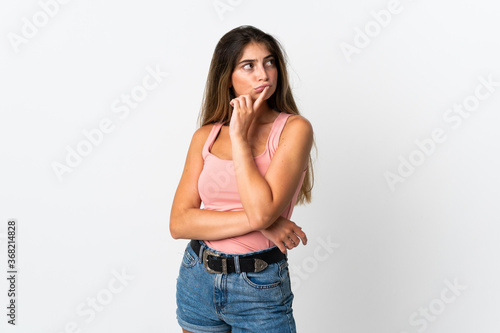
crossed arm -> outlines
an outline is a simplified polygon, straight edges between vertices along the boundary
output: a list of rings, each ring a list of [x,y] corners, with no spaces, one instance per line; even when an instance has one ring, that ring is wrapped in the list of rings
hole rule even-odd
[[[188,152],[184,169],[173,201],[170,219],[170,231],[173,238],[215,240],[243,235],[253,231],[260,231],[283,251],[286,253],[285,242],[288,248],[292,248],[300,243],[299,237],[305,245],[307,241],[306,236],[299,226],[287,219],[279,216],[286,206],[291,200],[299,184],[302,173],[307,165],[309,154],[312,144],[312,127],[306,119],[300,116],[291,116],[281,135],[279,146],[264,177],[259,173],[252,156],[250,147],[244,137],[232,136],[233,156],[238,188],[244,209],[243,211],[223,212],[200,209],[201,201],[198,191],[198,179],[203,167],[202,149],[212,125],[203,126],[194,133]]]

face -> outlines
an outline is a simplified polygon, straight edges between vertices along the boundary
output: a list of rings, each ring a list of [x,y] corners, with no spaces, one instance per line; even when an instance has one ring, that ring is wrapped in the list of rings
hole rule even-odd
[[[270,86],[263,99],[267,100],[276,90],[276,86],[278,78],[278,74],[275,57],[273,57],[265,45],[260,43],[249,43],[244,47],[241,58],[238,61],[231,77],[231,84],[237,97],[241,95],[249,95],[255,101],[260,95],[267,84]]]

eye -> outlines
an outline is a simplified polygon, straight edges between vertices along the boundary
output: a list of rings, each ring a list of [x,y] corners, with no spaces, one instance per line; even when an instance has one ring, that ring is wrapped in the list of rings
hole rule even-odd
[[[253,64],[251,63],[245,63],[247,64],[243,65],[243,69],[248,70],[252,69],[253,68]]]
[[[266,63],[266,65],[270,67],[270,66],[274,66],[275,64],[275,59],[269,59]]]

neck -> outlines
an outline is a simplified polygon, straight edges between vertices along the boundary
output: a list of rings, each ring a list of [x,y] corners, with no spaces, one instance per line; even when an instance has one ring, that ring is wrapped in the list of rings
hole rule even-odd
[[[254,122],[261,123],[265,123],[270,122],[273,118],[274,120],[274,114],[275,112],[268,104],[266,100],[256,111],[256,113],[254,118]]]

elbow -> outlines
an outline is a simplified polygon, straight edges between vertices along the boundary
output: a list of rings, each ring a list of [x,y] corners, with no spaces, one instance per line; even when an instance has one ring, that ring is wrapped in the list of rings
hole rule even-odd
[[[180,233],[177,229],[173,224],[171,220],[170,225],[170,234],[173,239],[180,239]]]
[[[174,231],[171,227],[170,230],[170,234],[173,239],[178,240],[176,239],[181,239],[181,238],[180,234],[176,231]]]
[[[182,237],[182,232],[181,227],[180,229],[181,224],[178,218],[171,216],[170,219],[169,228],[170,234],[173,239],[181,239]]]
[[[189,209],[176,209],[171,212],[170,216],[169,229],[172,239],[189,239],[193,236],[192,231],[192,226],[189,222],[190,220],[188,215]]]

